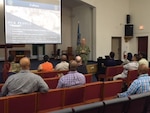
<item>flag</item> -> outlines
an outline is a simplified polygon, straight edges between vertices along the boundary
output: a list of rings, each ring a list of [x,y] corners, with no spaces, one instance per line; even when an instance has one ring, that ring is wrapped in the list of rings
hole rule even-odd
[[[80,37],[81,39],[80,35],[81,37],[80,30],[79,22],[78,22],[77,35],[77,45],[81,44],[80,43]]]

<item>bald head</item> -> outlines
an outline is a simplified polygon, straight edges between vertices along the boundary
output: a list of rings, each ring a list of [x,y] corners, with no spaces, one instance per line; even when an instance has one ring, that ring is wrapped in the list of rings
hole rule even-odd
[[[142,74],[147,74],[149,71],[149,67],[145,64],[140,64],[138,68],[138,72],[140,76]]]
[[[67,61],[67,56],[66,55],[62,55],[61,58],[62,61]]]
[[[30,59],[28,57],[24,57],[20,59],[20,65],[23,70],[26,70],[30,69]]]
[[[78,64],[77,63],[75,60],[71,60],[69,63],[69,70],[72,71],[76,71],[77,69]]]
[[[82,64],[82,58],[80,56],[76,56],[76,58],[75,59],[78,64]]]

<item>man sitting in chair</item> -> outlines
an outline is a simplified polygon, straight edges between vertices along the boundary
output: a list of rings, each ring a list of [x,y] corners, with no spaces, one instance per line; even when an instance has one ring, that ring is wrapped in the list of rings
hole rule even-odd
[[[69,70],[68,74],[65,75],[60,78],[58,82],[57,88],[61,88],[68,87],[76,86],[85,84],[85,76],[82,74],[78,72],[77,71],[77,66],[78,66],[76,61],[75,60],[71,60],[69,63]]]
[[[33,92],[39,91],[45,93],[43,92],[48,92],[49,88],[48,86],[41,77],[35,74],[31,73],[29,69],[30,67],[30,62],[29,58],[25,57],[23,57],[20,61],[20,65],[22,69],[20,72],[9,77],[8,78],[2,88],[1,95],[2,96],[20,94],[32,93]]]
[[[146,65],[144,62],[143,64],[139,64],[138,71],[139,75],[137,79],[133,81],[129,88],[127,89],[128,90],[122,93],[120,93],[119,92],[118,97],[127,97],[134,94],[140,94],[145,92],[149,92],[150,90],[150,77],[148,73],[149,72],[149,68],[147,64],[148,64],[148,60]]]

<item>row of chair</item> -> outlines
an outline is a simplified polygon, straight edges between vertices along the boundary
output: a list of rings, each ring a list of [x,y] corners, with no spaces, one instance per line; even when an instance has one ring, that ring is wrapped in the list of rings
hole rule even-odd
[[[43,78],[44,80],[48,85],[50,89],[55,89],[57,86],[58,82],[60,78],[61,77],[55,77],[51,78]],[[88,83],[92,82],[92,74],[85,74],[86,83]]]
[[[32,72],[39,75],[43,78],[48,78],[57,77],[58,76],[59,77],[68,73],[68,70],[60,71],[54,70],[55,71],[45,72],[32,71]]]
[[[66,88],[53,89],[49,90],[47,93],[40,93],[40,92],[29,94],[25,94],[12,96],[2,97],[0,99],[0,113],[44,113],[46,112],[55,110],[69,107],[73,106],[82,105],[88,103],[100,101],[108,99],[113,98],[115,97],[117,93],[121,92],[122,84],[122,80],[116,80],[118,81],[100,82],[96,82],[88,83],[82,86]]]
[[[150,92],[147,92],[147,93],[132,95],[128,97],[112,99],[113,100],[106,100],[99,102],[92,103],[83,105],[70,108],[66,108],[61,110],[51,111],[53,112],[46,112],[49,113],[149,113],[150,111]]]
[[[61,77],[56,76],[58,77],[47,78],[43,78],[45,82],[46,82],[50,89],[55,89],[57,86],[58,82],[60,78]],[[85,74],[86,83],[88,83],[92,82],[92,74]],[[0,92],[3,85],[3,83],[1,83],[0,86]]]
[[[112,80],[113,76],[117,75],[118,74],[122,73],[123,69],[123,66],[121,65],[117,66],[114,66],[108,67],[107,66],[105,74],[99,74],[98,76],[99,80],[104,79],[104,81],[111,80]]]
[[[118,74],[121,74],[123,70],[123,66],[119,65],[121,66],[117,66],[107,67],[106,69],[106,73],[105,74],[101,74],[99,75],[99,79],[104,79],[104,81],[111,80],[112,80],[113,77]],[[128,77],[120,80],[123,80],[125,84],[129,87],[132,82],[136,79],[138,75],[138,71],[136,70],[129,70],[127,76]]]

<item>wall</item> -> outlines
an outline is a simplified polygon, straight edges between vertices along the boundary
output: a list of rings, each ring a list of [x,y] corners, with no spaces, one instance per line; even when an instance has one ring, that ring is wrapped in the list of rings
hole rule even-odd
[[[148,13],[150,9],[149,4],[150,6],[150,0],[130,0],[129,5],[130,3],[130,11],[131,21],[134,25],[134,36],[132,40],[130,42],[130,50],[137,52],[137,38],[135,37],[142,36],[148,36],[149,39],[150,37],[150,25],[149,23],[150,19],[150,15]],[[149,50],[150,46],[150,41],[148,38],[148,60],[150,60],[150,54]],[[139,26],[142,25],[144,26],[144,29],[142,30],[139,29]]]
[[[92,36],[92,27],[93,29],[92,22],[92,8],[89,7],[85,5],[81,5],[83,6],[80,6],[73,8],[72,13],[72,36],[71,41],[72,39],[72,44],[74,52],[74,54],[76,54],[75,52],[77,45],[77,38],[78,22],[79,22],[81,37],[81,38],[85,38],[86,40],[86,42],[89,47],[91,51],[89,57],[89,59],[92,59],[92,55],[94,52],[92,49],[93,44],[93,40],[91,40],[95,37]]]
[[[91,0],[81,0],[92,5],[95,7],[96,7],[96,45],[96,56],[92,59],[96,60],[96,58],[100,56],[105,57],[103,56],[108,55],[111,50],[111,37],[115,36],[122,37],[122,54],[124,50],[125,51],[129,51],[129,42],[127,43],[125,43],[124,38],[124,27],[126,20],[126,16],[129,12],[129,0],[95,0],[89,1]]]
[[[72,33],[71,28],[71,20],[72,16],[71,11],[72,13],[71,9],[64,7],[62,9],[62,44],[58,44],[57,47],[58,48],[62,50],[66,50],[68,48],[66,47],[72,46],[71,43],[71,31]]]

